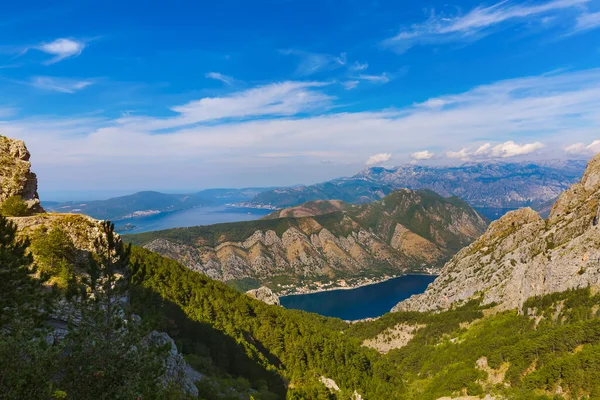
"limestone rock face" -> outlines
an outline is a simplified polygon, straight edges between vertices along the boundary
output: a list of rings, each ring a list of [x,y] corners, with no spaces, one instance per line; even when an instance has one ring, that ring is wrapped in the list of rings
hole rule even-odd
[[[262,287],[246,292],[247,295],[255,299],[262,301],[267,304],[281,306],[279,297],[272,292],[268,287]]]
[[[359,205],[345,205],[344,211],[304,217],[291,217],[170,230],[132,235],[127,240],[178,261],[192,270],[204,273],[213,279],[228,281],[251,278],[271,287],[274,281],[294,282],[300,277],[304,282],[349,279],[365,276],[399,275],[409,272],[430,272],[438,269],[457,251],[480,236],[487,226],[487,222],[467,204],[455,198],[446,199],[432,192],[403,189],[391,194],[379,202]]]
[[[573,185],[559,197],[546,221],[532,210],[527,208],[508,213],[501,219],[491,224],[486,233],[473,243],[459,252],[444,266],[440,275],[423,294],[413,296],[394,307],[393,311],[424,311],[444,309],[455,303],[460,303],[476,296],[481,296],[483,304],[497,303],[500,310],[520,307],[529,297],[572,289],[600,285],[600,153],[590,161],[581,181]]]
[[[37,191],[37,176],[31,171],[30,154],[23,141],[7,138],[0,135],[0,203],[12,196],[21,196],[26,202],[31,211],[35,213],[43,212],[39,199]]]
[[[161,346],[169,345],[170,349],[164,361],[165,372],[161,378],[163,385],[174,384],[179,387],[189,396],[196,397],[200,394],[194,383],[204,378],[203,375],[196,371],[190,366],[186,362],[183,357],[179,352],[174,341],[167,333],[154,331],[148,335],[148,342],[152,345]]]

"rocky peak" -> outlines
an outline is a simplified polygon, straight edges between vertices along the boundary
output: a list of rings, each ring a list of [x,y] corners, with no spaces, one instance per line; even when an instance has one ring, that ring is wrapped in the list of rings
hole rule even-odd
[[[589,161],[581,182],[586,191],[597,191],[600,187],[600,154],[598,154]]]
[[[513,211],[491,224],[487,231],[476,241],[456,254],[443,268],[439,276],[423,294],[414,296],[396,306],[393,310],[416,311],[443,309],[479,296],[484,304],[496,303],[499,309],[518,308],[530,297],[577,288],[600,285],[600,153],[590,161],[580,182],[573,185],[559,197],[553,207],[548,220],[544,221],[539,215],[529,208]]]
[[[30,154],[23,141],[12,139],[6,137],[0,136],[0,203],[13,196],[21,196],[33,213],[43,212],[37,191],[37,176],[31,171]]]

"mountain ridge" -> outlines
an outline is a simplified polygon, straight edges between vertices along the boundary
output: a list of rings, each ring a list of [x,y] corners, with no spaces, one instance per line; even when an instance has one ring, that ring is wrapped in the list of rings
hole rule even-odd
[[[428,311],[446,308],[479,296],[483,304],[495,304],[498,309],[520,308],[528,298],[568,290],[600,285],[600,279],[600,206],[600,153],[588,163],[582,178],[559,196],[546,220],[529,207],[510,212],[490,225],[481,237],[455,255],[443,268],[439,276],[423,294],[414,296],[394,307],[393,311]]]
[[[253,203],[281,207],[295,206],[310,200],[328,200],[335,199],[355,203],[378,200],[393,191],[402,188],[417,189],[429,189],[446,197],[458,196],[474,207],[512,208],[540,204],[555,198],[571,184],[575,183],[585,168],[585,162],[578,160],[563,161],[551,160],[536,163],[526,162],[517,163],[489,162],[469,163],[454,167],[440,166],[406,165],[392,168],[376,167],[368,168],[351,177],[341,178],[313,185],[277,189],[258,194],[252,201]]]
[[[467,204],[456,198],[446,199],[430,191],[413,191],[404,189],[393,193],[380,201],[361,205],[350,205],[342,211],[308,217],[265,219],[256,221],[177,229],[124,236],[126,240],[177,260],[192,269],[205,273],[213,279],[229,281],[251,278],[278,289],[274,282],[281,283],[322,280],[364,277],[378,277],[415,271],[426,271],[437,266],[484,231],[487,222]]]

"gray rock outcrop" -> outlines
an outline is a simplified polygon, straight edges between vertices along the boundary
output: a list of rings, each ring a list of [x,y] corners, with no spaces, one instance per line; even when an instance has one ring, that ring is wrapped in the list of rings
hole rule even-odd
[[[543,220],[537,213],[528,208],[513,211],[491,224],[486,233],[473,243],[456,254],[443,268],[439,276],[423,294],[413,296],[395,306],[392,311],[429,311],[449,308],[452,304],[459,304],[475,297],[480,297],[483,304],[496,303],[498,310],[518,308],[530,297],[573,289],[600,285],[600,153],[590,161],[580,182],[573,185],[558,198],[547,220]]]
[[[149,344],[160,347],[165,346],[170,346],[168,353],[164,361],[165,372],[161,379],[163,385],[167,386],[171,384],[182,389],[188,395],[195,397],[199,395],[198,389],[194,383],[204,378],[204,376],[189,366],[177,349],[176,345],[172,338],[167,333],[154,331],[149,334],[148,339]]]
[[[263,286],[257,289],[255,289],[245,292],[248,296],[265,303],[271,305],[281,306],[279,297],[272,292],[268,287]]]
[[[31,171],[30,154],[23,141],[12,139],[6,137],[0,136],[0,203],[13,196],[20,196],[26,203],[30,210],[34,213],[43,212],[37,191],[37,176]]]

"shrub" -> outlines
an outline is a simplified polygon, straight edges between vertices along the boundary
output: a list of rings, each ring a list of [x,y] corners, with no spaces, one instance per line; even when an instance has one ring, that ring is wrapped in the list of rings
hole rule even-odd
[[[26,216],[30,214],[30,211],[27,205],[21,196],[11,196],[6,199],[0,206],[0,213],[4,216],[11,217],[15,217]]]

